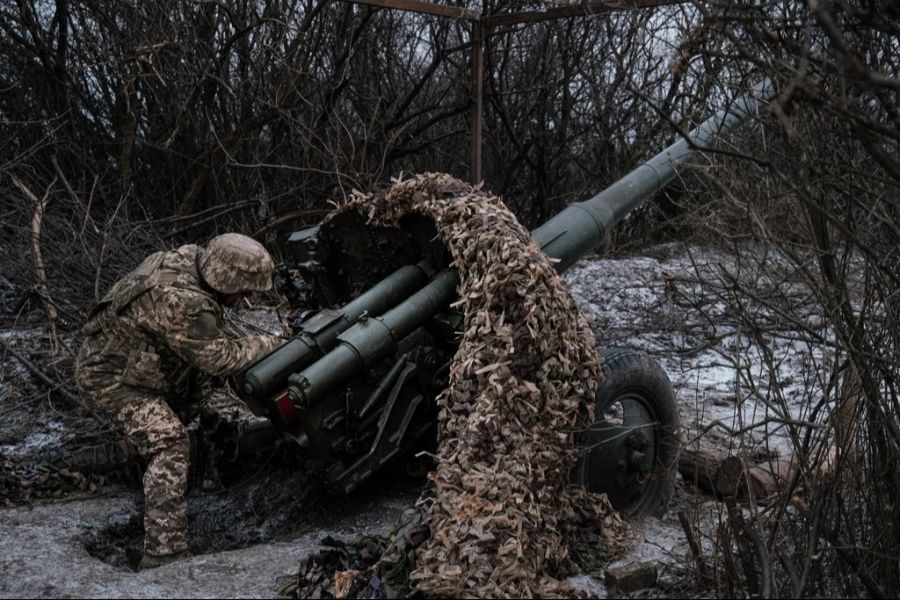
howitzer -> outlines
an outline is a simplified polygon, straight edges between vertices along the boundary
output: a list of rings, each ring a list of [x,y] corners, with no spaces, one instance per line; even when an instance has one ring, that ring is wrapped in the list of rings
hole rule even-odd
[[[257,415],[265,415],[283,432],[308,438],[326,462],[331,483],[347,493],[387,463],[421,442],[436,423],[435,396],[446,387],[450,363],[456,351],[462,316],[449,308],[456,295],[458,276],[447,264],[446,251],[437,239],[434,224],[426,217],[412,214],[402,218],[399,228],[372,227],[355,211],[347,211],[319,226],[294,232],[287,241],[297,268],[310,286],[312,302],[321,308],[300,318],[294,337],[238,377],[239,392]],[[662,514],[671,493],[678,450],[678,414],[671,385],[662,369],[642,353],[625,350],[604,351],[606,380],[597,393],[596,423],[584,438],[586,452],[575,468],[574,477],[593,491],[606,491],[615,506],[626,513]],[[589,200],[573,204],[531,233],[560,274],[600,244],[609,231],[637,206],[667,185],[690,160],[696,147],[710,147],[717,136],[737,125],[771,95],[771,84],[765,81],[744,97]]]

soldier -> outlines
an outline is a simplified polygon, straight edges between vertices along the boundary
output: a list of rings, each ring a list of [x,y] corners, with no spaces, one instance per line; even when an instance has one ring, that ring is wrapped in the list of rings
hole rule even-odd
[[[144,519],[145,537],[141,568],[151,568],[190,554],[187,541],[187,505],[185,497],[188,476],[189,440],[185,425],[199,407],[200,380],[233,375],[276,348],[282,340],[271,335],[232,337],[223,330],[223,305],[231,306],[252,293],[271,289],[274,264],[264,247],[249,237],[231,233],[213,238],[205,248],[189,244],[170,251],[155,252],[113,286],[92,312],[83,330],[84,340],[77,359],[77,379],[89,406],[105,416],[133,443],[147,463],[143,480],[145,499]]]

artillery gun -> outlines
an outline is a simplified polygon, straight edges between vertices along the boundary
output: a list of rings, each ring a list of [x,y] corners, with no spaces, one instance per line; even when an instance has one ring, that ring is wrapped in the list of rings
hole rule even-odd
[[[354,211],[345,211],[322,225],[293,232],[287,242],[296,267],[307,281],[317,310],[307,311],[298,320],[294,337],[237,377],[238,391],[256,415],[268,417],[279,431],[310,442],[326,463],[328,479],[337,489],[348,493],[386,464],[427,439],[436,422],[435,398],[447,385],[450,364],[457,350],[462,316],[451,309],[458,281],[430,218],[413,214],[403,217],[398,228],[371,227]],[[602,351],[607,378],[596,393],[596,422],[584,436],[585,451],[572,477],[592,491],[606,492],[615,507],[626,514],[663,514],[672,492],[679,445],[679,419],[672,386],[662,369],[644,353],[622,349]],[[737,101],[591,199],[573,204],[531,233],[560,274],[600,244],[609,231],[632,210],[667,185],[690,160],[696,147],[709,147],[720,134],[736,126],[771,95],[771,83],[763,82],[749,95]]]

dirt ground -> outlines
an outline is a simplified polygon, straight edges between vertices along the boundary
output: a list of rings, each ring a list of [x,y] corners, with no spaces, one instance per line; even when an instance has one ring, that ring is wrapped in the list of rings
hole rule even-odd
[[[325,537],[350,538],[369,533],[386,533],[402,512],[414,502],[424,481],[399,473],[388,474],[342,498],[325,492],[314,456],[300,449],[258,456],[230,473],[224,486],[205,490],[202,481],[189,497],[193,557],[155,570],[135,572],[141,541],[139,474],[121,470],[85,480],[62,479],[68,491],[62,498],[18,499],[0,510],[0,597],[274,597],[296,571],[298,561]],[[706,249],[671,245],[651,248],[641,256],[613,259],[585,259],[568,272],[565,280],[594,330],[600,346],[640,347],[660,361],[675,386],[686,438],[693,443],[705,428],[702,442],[732,453],[747,452],[766,444],[775,453],[788,451],[778,432],[761,427],[741,436],[731,436],[714,422],[735,428],[764,419],[766,408],[744,391],[737,371],[723,358],[732,352],[733,338],[706,330],[707,316],[719,314],[727,330],[727,307],[682,300],[699,297],[693,280],[699,267],[723,268],[730,258]],[[51,461],[67,450],[103,439],[105,428],[58,394],[52,394],[6,347],[0,349],[0,458],[4,470]],[[713,593],[696,587],[692,561],[675,511],[684,509],[698,525],[704,550],[708,550],[723,508],[680,479],[672,507],[664,518],[633,521],[636,546],[610,566],[652,561],[658,564],[659,578],[655,586],[636,595],[677,597]],[[46,333],[26,315],[0,333],[4,345],[48,369],[67,367],[48,360]],[[808,349],[789,340],[776,343],[787,387],[797,381],[798,412]],[[596,598],[608,596],[602,572],[577,575],[571,582]],[[30,473],[50,486],[54,480],[39,469]],[[753,361],[752,349],[747,348],[747,360]]]

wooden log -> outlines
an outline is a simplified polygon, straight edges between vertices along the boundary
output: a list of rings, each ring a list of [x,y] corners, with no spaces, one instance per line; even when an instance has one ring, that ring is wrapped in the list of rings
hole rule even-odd
[[[790,458],[780,459],[774,458],[758,462],[746,457],[729,456],[709,449],[693,450],[683,449],[680,455],[678,469],[685,481],[692,483],[701,489],[722,498],[732,498],[751,499],[755,502],[763,501],[788,486],[796,471],[796,463]]]
[[[710,493],[716,493],[715,484],[716,473],[727,456],[722,454],[707,450],[696,450],[682,449],[679,458],[678,469],[684,480],[693,484],[701,489]]]
[[[622,594],[628,594],[656,586],[658,578],[657,562],[645,561],[607,569],[605,573],[605,582],[608,587],[608,598],[615,598]]]
[[[721,465],[715,476],[715,488],[717,493],[725,497],[730,497],[748,499],[755,502],[762,502],[787,487],[796,472],[796,463],[791,459],[775,459],[755,465],[748,464],[746,459],[738,457],[728,457]]]

